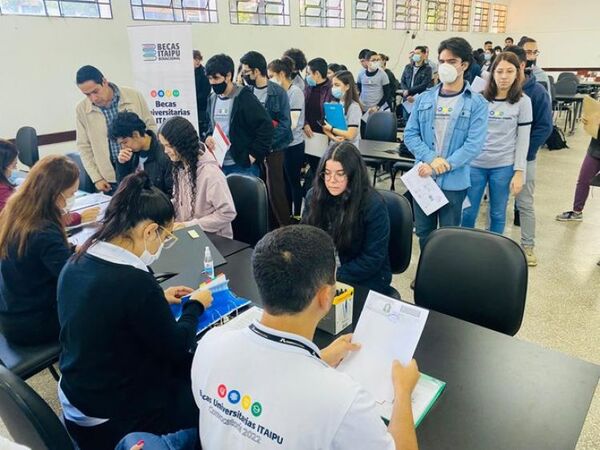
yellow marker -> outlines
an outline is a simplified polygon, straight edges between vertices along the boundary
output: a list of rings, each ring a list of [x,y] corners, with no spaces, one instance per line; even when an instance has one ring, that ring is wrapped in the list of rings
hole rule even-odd
[[[200,236],[196,230],[188,230],[188,231],[189,236],[193,239],[196,239],[200,237]]]

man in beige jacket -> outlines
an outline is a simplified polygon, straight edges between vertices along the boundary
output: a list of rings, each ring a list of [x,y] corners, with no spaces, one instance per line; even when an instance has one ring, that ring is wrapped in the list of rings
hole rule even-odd
[[[109,82],[98,69],[92,66],[83,66],[77,71],[76,82],[79,88],[86,98],[78,104],[76,109],[77,129],[77,146],[86,171],[94,183],[97,190],[109,193],[116,188],[116,178],[115,167],[120,149],[120,145],[113,139],[109,137],[108,129],[119,112],[127,111],[136,113],[145,123],[148,129],[156,132],[157,128],[156,123],[150,112],[147,104],[141,93],[130,88],[117,86]]]

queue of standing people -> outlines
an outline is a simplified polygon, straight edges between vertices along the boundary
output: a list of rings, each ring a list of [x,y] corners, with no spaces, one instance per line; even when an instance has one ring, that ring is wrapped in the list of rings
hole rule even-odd
[[[17,190],[11,177],[18,153],[12,143],[0,140],[0,203],[0,329],[11,343],[35,344],[60,339],[62,348],[59,395],[67,427],[82,449],[113,448],[125,434],[143,429],[157,435],[192,429],[185,436],[198,436],[198,411],[203,399],[193,398],[189,382],[191,359],[187,350],[193,342],[198,317],[212,302],[209,294],[194,294],[177,323],[167,307],[193,291],[190,287],[180,286],[163,290],[146,269],[175,241],[174,229],[198,224],[203,230],[230,238],[236,212],[225,176],[234,173],[265,178],[274,228],[285,227],[258,246],[265,256],[255,258],[255,274],[274,326],[280,310],[293,317],[309,310],[313,320],[323,316],[331,277],[395,297],[388,253],[391,228],[383,199],[372,186],[358,148],[365,115],[392,109],[396,92],[413,107],[405,115],[404,145],[414,156],[422,177],[433,177],[448,199],[448,204],[429,216],[414,202],[415,227],[421,248],[437,226],[474,226],[484,190],[488,188],[490,200],[489,230],[503,233],[510,193],[514,194],[521,219],[522,242],[529,265],[536,265],[534,196],[536,154],[552,130],[550,98],[536,75],[537,43],[530,37],[522,45],[496,49],[487,41],[482,69],[489,73],[483,95],[472,90],[469,81],[475,66],[473,49],[465,39],[456,37],[441,42],[433,59],[427,46],[416,46],[398,82],[386,66],[386,56],[365,48],[358,54],[362,68],[356,77],[343,66],[318,57],[308,60],[300,49],[291,49],[269,63],[261,53],[252,50],[241,57],[237,74],[233,59],[225,54],[213,55],[204,66],[201,52],[194,53],[199,115],[198,125],[176,116],[157,127],[140,92],[111,82],[94,66],[84,66],[76,73],[76,84],[86,98],[77,106],[77,142],[86,172],[99,190],[113,195],[98,231],[78,250],[68,243],[65,227],[76,220],[93,221],[99,211],[87,211],[84,219],[70,212],[79,182],[78,167],[66,157],[52,156],[40,159]],[[314,288],[296,306],[284,305],[264,270],[282,270],[282,279],[299,269]],[[375,435],[362,435],[385,448],[394,442],[413,449],[416,442],[405,413]],[[303,184],[305,141],[318,132],[326,135],[331,144],[315,168],[315,176]],[[406,403],[414,386],[414,367],[395,369],[395,385]],[[345,131],[334,127],[325,120],[324,103],[341,102],[347,124]],[[232,143],[221,168],[212,154],[216,144],[212,134],[218,125]],[[221,430],[218,421],[205,430],[207,442],[235,442],[237,437]],[[285,258],[274,268],[275,248],[301,256],[287,269]],[[355,427],[348,427],[338,442],[350,442],[364,417],[355,410]],[[307,248],[332,266],[310,268],[311,255],[303,253]],[[347,341],[338,342],[336,355],[358,350]],[[582,209],[587,192],[579,188],[576,208]],[[210,376],[204,369],[194,369],[207,384]],[[285,225],[302,222],[296,233]],[[324,363],[335,366],[341,357],[333,357]],[[586,174],[595,170],[586,158]],[[576,210],[563,214],[576,221]]]

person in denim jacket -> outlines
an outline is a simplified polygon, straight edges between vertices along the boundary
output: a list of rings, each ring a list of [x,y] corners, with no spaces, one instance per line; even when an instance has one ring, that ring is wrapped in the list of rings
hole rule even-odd
[[[473,91],[463,77],[468,68],[472,58],[472,49],[468,42],[462,38],[457,37],[444,40],[438,48],[440,66],[438,71],[441,84],[421,94],[417,99],[412,113],[406,127],[404,136],[405,144],[415,156],[416,164],[421,164],[418,170],[421,177],[433,176],[448,200],[448,204],[428,216],[423,211],[415,201],[414,208],[416,231],[422,249],[430,233],[440,226],[459,226],[461,222],[462,207],[467,191],[470,186],[470,163],[482,151],[487,132],[488,116],[488,104],[481,95]]]

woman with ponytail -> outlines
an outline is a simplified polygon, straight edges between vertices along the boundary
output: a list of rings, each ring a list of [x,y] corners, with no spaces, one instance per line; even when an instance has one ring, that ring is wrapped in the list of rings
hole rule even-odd
[[[59,396],[68,430],[82,450],[114,448],[121,438],[131,431],[141,430],[161,434],[198,426],[198,413],[190,388],[191,348],[195,341],[198,318],[211,303],[213,297],[207,292],[192,294],[190,300],[184,304],[181,318],[176,322],[168,304],[180,303],[182,296],[190,294],[193,289],[185,287],[172,287],[163,291],[147,267],[158,258],[163,248],[168,248],[177,240],[172,233],[175,211],[170,199],[151,183],[145,171],[125,177],[108,206],[101,225],[63,270],[58,283],[58,314],[61,327],[60,339],[62,350],[60,365],[62,376],[59,386]]]
[[[65,216],[79,186],[79,172],[76,164],[64,156],[47,156],[34,165],[24,183],[10,197],[0,215],[0,328],[7,340],[15,344],[32,345],[56,341],[59,333],[56,300],[56,289],[59,273],[72,253],[64,228]]]
[[[340,281],[353,285],[361,285],[378,292],[400,298],[399,294],[390,285],[392,277],[388,253],[389,249],[390,227],[388,212],[384,199],[370,184],[366,166],[357,148],[348,141],[330,146],[320,161],[312,188],[308,193],[301,223],[315,226],[329,233],[335,244],[339,259],[337,277]]]
[[[199,225],[204,231],[214,233],[232,239],[233,235],[231,224],[236,216],[236,212],[232,197],[225,177],[212,153],[206,151],[206,147],[200,143],[198,135],[192,124],[182,116],[176,116],[164,123],[159,130],[159,139],[164,148],[167,155],[173,163],[173,200],[177,224],[176,228],[194,225]]]

